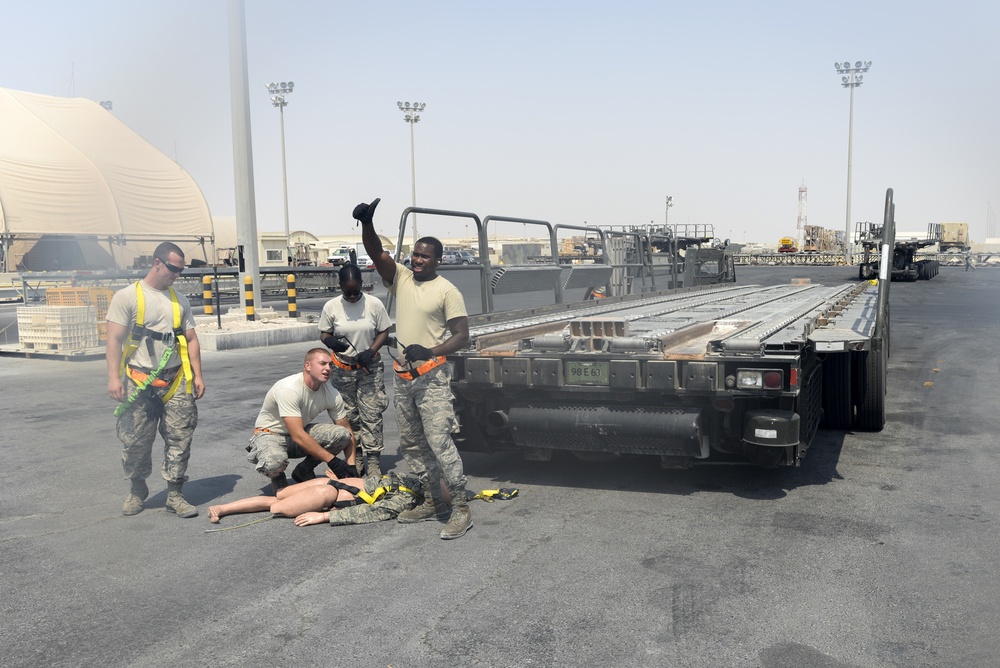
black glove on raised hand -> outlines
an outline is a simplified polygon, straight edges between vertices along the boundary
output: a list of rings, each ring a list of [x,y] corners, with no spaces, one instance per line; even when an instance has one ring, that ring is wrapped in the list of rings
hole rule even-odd
[[[356,363],[366,367],[371,366],[374,360],[379,357],[379,353],[369,348],[364,350],[359,354],[355,358]]]
[[[341,335],[327,335],[322,340],[323,342],[328,348],[337,353],[344,353],[349,349],[350,345],[345,337]]]
[[[429,360],[434,357],[433,351],[419,344],[412,344],[404,348],[404,355],[407,361],[412,364],[418,361]]]
[[[381,199],[377,198],[370,203],[371,204],[365,203],[358,204],[353,211],[353,218],[357,220],[363,225],[372,225],[375,210]]]

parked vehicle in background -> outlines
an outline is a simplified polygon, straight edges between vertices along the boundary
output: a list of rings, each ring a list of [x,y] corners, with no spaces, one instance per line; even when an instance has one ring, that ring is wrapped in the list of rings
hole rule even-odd
[[[334,267],[339,267],[350,262],[350,249],[346,248],[338,248],[331,252],[326,261]]]
[[[451,251],[447,251],[443,253],[441,264],[450,265],[463,264],[463,260],[461,256],[458,252]]]
[[[788,237],[784,237],[780,239],[779,244],[777,251],[780,253],[793,253],[797,252],[797,250],[794,239]]]
[[[462,261],[461,263],[469,265],[474,264],[479,264],[479,260],[473,252],[465,250],[457,251],[457,254],[461,257]]]
[[[969,234],[969,228],[967,223],[951,222],[940,223],[941,233],[941,237],[939,243],[940,252],[966,252],[971,249]]]

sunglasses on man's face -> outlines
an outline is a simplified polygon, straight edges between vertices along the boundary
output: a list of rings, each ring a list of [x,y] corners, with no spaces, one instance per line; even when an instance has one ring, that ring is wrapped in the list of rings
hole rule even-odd
[[[346,300],[351,301],[357,301],[361,296],[361,290],[357,291],[347,291],[343,292],[343,296]]]
[[[165,266],[167,267],[169,271],[176,274],[180,274],[184,268],[183,266],[176,266],[169,263],[165,261],[161,258],[155,258],[158,260]]]

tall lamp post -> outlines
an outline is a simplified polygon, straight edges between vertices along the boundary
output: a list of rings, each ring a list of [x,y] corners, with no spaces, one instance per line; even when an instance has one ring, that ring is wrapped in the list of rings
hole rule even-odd
[[[848,265],[852,264],[851,199],[851,191],[853,128],[853,107],[854,89],[863,83],[863,73],[867,72],[872,65],[872,61],[856,61],[853,65],[847,61],[834,63],[838,73],[842,75],[842,86],[850,89],[850,107],[847,178],[847,192],[844,252],[845,261]]]
[[[414,125],[420,121],[420,115],[424,110],[427,104],[416,102],[412,103],[408,102],[397,102],[399,110],[404,113],[404,121],[408,123],[410,128],[411,150],[411,184],[412,206],[416,208],[415,170]],[[414,245],[419,237],[417,226],[417,221],[415,213],[413,219],[413,241]]]
[[[284,227],[286,247],[286,255],[289,260],[292,256],[290,238],[287,183],[285,148],[285,137],[283,115],[283,109],[287,104],[286,95],[293,93],[294,82],[268,83],[267,88],[273,106],[279,108],[280,118],[282,175],[283,183],[284,209]]]
[[[674,205],[672,196],[666,196],[665,205],[665,234],[669,234],[672,244],[672,263],[671,288],[678,288],[677,282],[678,262],[677,260],[678,246],[676,236],[671,231],[669,227],[669,209]]]

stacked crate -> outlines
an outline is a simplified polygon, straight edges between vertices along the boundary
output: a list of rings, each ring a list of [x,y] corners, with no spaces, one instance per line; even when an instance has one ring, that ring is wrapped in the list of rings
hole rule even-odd
[[[98,337],[95,307],[87,305],[77,306],[20,307],[16,310],[20,344],[23,348],[35,350],[76,351],[98,346]]]
[[[46,305],[51,306],[91,306],[95,307],[96,322],[99,342],[107,341],[107,328],[106,317],[109,303],[115,292],[109,288],[95,287],[59,287],[46,290]]]

